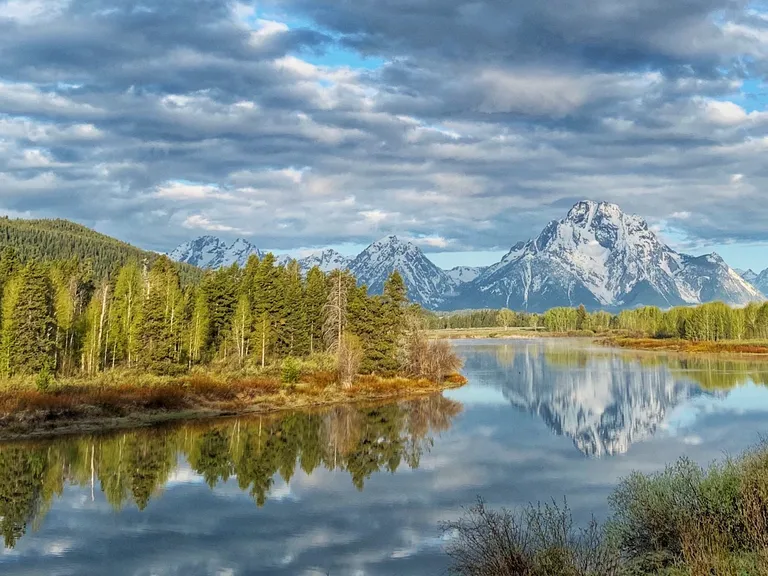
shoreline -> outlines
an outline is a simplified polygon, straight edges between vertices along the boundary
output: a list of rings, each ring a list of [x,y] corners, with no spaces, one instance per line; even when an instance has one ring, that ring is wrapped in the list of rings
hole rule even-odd
[[[327,388],[315,394],[308,388],[291,391],[286,390],[246,401],[225,402],[207,401],[203,398],[191,396],[185,399],[184,404],[174,408],[157,408],[134,406],[127,403],[118,406],[124,412],[117,414],[113,413],[117,406],[107,407],[92,404],[83,404],[74,409],[56,410],[21,410],[0,415],[0,443],[33,440],[80,434],[96,434],[122,430],[146,428],[165,424],[202,421],[241,416],[277,414],[295,410],[301,411],[343,405],[353,405],[362,403],[404,400],[426,396],[461,387],[468,381],[457,373],[439,384],[423,380],[368,378],[363,378],[364,388],[360,389],[357,383],[352,389]]]
[[[768,359],[768,341],[760,340],[725,341],[698,341],[675,339],[647,338],[610,334],[580,333],[561,333],[513,328],[506,331],[502,328],[478,328],[474,329],[444,329],[430,330],[428,334],[430,338],[451,340],[479,340],[483,339],[498,340],[570,339],[577,340],[589,340],[596,345],[630,351],[667,353],[697,356],[715,356],[727,358],[739,358]]]

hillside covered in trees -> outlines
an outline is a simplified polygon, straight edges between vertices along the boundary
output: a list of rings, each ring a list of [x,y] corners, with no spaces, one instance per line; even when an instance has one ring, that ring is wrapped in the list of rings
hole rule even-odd
[[[20,261],[38,260],[42,261],[74,259],[81,262],[89,262],[95,276],[102,277],[130,261],[153,263],[161,254],[142,250],[136,247],[73,222],[61,219],[11,219],[7,217],[0,217],[0,247],[12,247]],[[175,264],[184,284],[197,280],[202,276],[202,271],[188,264]]]

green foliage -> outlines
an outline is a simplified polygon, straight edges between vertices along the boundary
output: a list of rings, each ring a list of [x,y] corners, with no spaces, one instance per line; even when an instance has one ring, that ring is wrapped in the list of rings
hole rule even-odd
[[[0,217],[0,244],[9,250],[13,250],[22,263],[30,260],[45,261],[75,259],[82,262],[87,260],[91,262],[93,271],[97,277],[103,277],[111,273],[114,269],[131,261],[145,261],[150,265],[160,256],[156,253],[145,251],[75,223],[62,219],[47,220],[11,219]],[[174,264],[186,283],[196,281],[203,274],[199,269],[189,265]],[[2,265],[0,265],[0,276],[2,276]]]
[[[636,574],[653,574],[676,567],[686,567],[699,573],[739,574],[731,571],[736,565],[750,562],[751,554],[758,552],[768,555],[768,473],[768,452],[762,449],[705,469],[684,458],[661,473],[648,476],[636,473],[624,480],[614,493],[610,502],[614,513],[608,524],[609,537],[626,560],[628,567]]]
[[[35,381],[35,385],[37,390],[44,393],[49,391],[51,386],[53,382],[53,376],[47,364],[41,368],[41,369],[37,376]]]
[[[281,381],[286,384],[294,384],[298,382],[301,376],[302,366],[301,361],[294,357],[290,356],[282,360],[281,373]]]
[[[2,354],[7,374],[37,373],[44,366],[54,362],[55,353],[53,306],[53,290],[46,270],[40,263],[30,262],[6,286],[3,305],[3,323]]]
[[[95,259],[37,260],[35,255],[50,253],[41,247],[23,254],[28,264],[21,266],[16,250],[6,245],[0,255],[0,287],[2,291],[0,322],[0,369],[7,375],[38,374],[45,364],[52,374],[71,376],[82,373],[92,376],[105,370],[138,367],[161,374],[177,374],[199,364],[214,364],[224,369],[250,370],[279,365],[284,358],[304,358],[335,349],[333,341],[323,336],[350,337],[358,343],[345,369],[355,368],[348,381],[359,372],[392,375],[399,371],[407,302],[405,283],[397,271],[387,280],[382,296],[371,296],[348,271],[325,274],[316,268],[303,277],[296,262],[278,266],[273,255],[250,258],[243,270],[236,265],[206,273],[191,284],[183,284],[178,267],[165,256],[143,258],[135,249],[68,223],[43,222],[39,239],[32,223],[18,225],[45,245],[59,234],[84,237],[89,242],[105,242],[104,258],[113,259],[111,267]],[[330,370],[339,370],[339,356]]]

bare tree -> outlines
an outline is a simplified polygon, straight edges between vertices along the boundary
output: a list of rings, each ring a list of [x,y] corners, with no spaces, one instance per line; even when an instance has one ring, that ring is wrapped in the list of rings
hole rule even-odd
[[[347,279],[342,272],[337,272],[334,279],[332,277],[332,286],[327,300],[323,308],[324,316],[323,335],[328,350],[337,352],[342,341],[347,322],[348,288]]]

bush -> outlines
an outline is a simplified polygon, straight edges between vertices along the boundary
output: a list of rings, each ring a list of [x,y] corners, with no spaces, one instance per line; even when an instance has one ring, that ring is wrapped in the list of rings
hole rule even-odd
[[[51,386],[53,382],[53,377],[51,373],[50,369],[47,364],[44,364],[42,368],[38,374],[35,381],[36,389],[40,392],[44,393],[49,391]]]
[[[299,359],[289,356],[283,360],[281,370],[281,381],[286,384],[294,384],[298,382],[301,376],[302,369],[302,365]]]
[[[649,574],[682,565],[688,567],[692,574],[752,574],[736,568],[757,561],[761,554],[768,554],[768,451],[756,451],[736,460],[729,460],[705,470],[685,458],[661,473],[649,476],[634,474],[620,484],[610,501],[614,513],[608,525],[610,537],[626,559],[630,568],[638,573]]]
[[[594,519],[585,529],[575,529],[571,512],[565,503],[561,508],[555,503],[528,507],[516,515],[505,509],[495,511],[487,508],[481,499],[459,521],[442,524],[444,536],[451,540],[446,552],[453,561],[448,573],[460,576],[612,576],[618,574],[618,555],[606,543],[602,529]]]
[[[339,382],[346,388],[350,387],[359,370],[363,357],[363,350],[358,338],[349,334],[344,334],[337,350],[337,367]]]
[[[426,378],[436,383],[442,383],[447,376],[461,369],[462,363],[449,342],[445,340],[428,340],[424,333],[418,330],[414,330],[408,336],[405,346],[405,355],[404,362],[406,371],[412,376]]]
[[[447,551],[453,560],[452,573],[463,576],[487,575],[494,576],[690,576],[768,576],[768,445],[705,469],[684,458],[660,473],[651,475],[636,473],[623,480],[609,500],[613,514],[603,529],[594,520],[583,530],[575,530],[568,508],[554,505],[530,507],[516,516],[505,510],[497,512],[486,509],[481,501],[458,521],[444,525],[445,534],[452,537]]]

